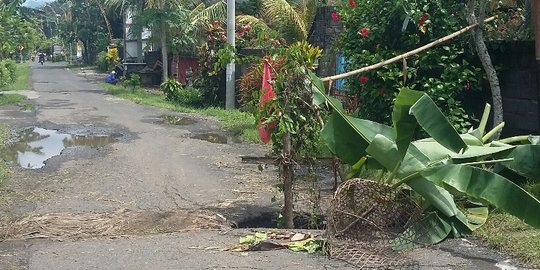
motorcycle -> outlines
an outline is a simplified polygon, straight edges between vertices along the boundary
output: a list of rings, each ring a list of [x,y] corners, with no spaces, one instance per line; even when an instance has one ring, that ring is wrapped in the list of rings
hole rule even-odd
[[[45,60],[44,57],[40,57],[39,59],[39,63],[42,65],[43,65]]]

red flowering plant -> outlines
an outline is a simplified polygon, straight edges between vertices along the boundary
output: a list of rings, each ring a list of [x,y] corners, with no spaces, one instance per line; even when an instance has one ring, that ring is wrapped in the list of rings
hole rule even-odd
[[[403,87],[407,87],[426,92],[430,95],[458,130],[463,131],[471,126],[471,118],[465,108],[464,101],[468,93],[464,86],[471,91],[479,91],[481,78],[480,67],[468,46],[470,36],[464,35],[459,38],[406,59],[405,69],[402,62],[385,66],[376,70],[361,74],[357,78],[347,80],[346,91],[359,94],[358,112],[360,117],[384,123],[390,124],[392,103],[398,90]],[[348,63],[347,70],[352,70],[371,65],[404,53],[458,30],[468,25],[464,18],[452,14],[463,14],[465,1],[425,0],[402,0],[397,3],[393,0],[372,0],[370,1],[343,1],[338,11],[345,29],[337,46],[346,58]],[[369,80],[361,80],[361,75]]]

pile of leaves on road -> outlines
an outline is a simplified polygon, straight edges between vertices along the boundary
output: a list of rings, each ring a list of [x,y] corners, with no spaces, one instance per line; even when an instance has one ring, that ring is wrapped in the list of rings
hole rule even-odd
[[[320,235],[313,234],[309,233],[268,231],[270,232],[257,232],[241,237],[238,244],[228,248],[224,249],[224,251],[244,252],[251,251],[266,251],[280,249],[288,249],[292,251],[314,253],[323,251],[324,241]]]

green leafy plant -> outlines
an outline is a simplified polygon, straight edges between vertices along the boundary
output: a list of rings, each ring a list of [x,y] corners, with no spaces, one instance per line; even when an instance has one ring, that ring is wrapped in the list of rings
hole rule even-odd
[[[312,104],[312,92],[308,74],[315,66],[315,61],[321,53],[320,49],[303,42],[297,42],[289,47],[275,51],[279,56],[269,58],[283,57],[283,62],[272,82],[275,97],[271,97],[263,102],[254,112],[255,117],[261,130],[268,128],[271,137],[273,154],[280,157],[281,168],[280,175],[282,181],[279,185],[284,194],[284,201],[283,214],[285,228],[294,228],[293,217],[293,192],[292,187],[294,180],[294,167],[295,159],[300,158],[312,159],[318,155],[319,145],[319,132],[321,125],[321,116],[319,108]]]
[[[141,86],[141,80],[140,75],[136,74],[131,74],[131,75],[129,78],[122,80],[122,85],[127,88],[131,88],[133,90]]]
[[[174,102],[177,102],[179,99],[180,91],[182,90],[182,86],[181,83],[174,79],[168,79],[167,81],[163,82],[160,86],[161,91],[165,94],[166,100]]]
[[[174,79],[170,79],[165,82],[161,84],[160,88],[165,94],[166,100],[174,102],[180,104],[190,106],[198,106],[202,104],[203,98],[199,90],[194,88],[189,87],[185,88],[181,85],[181,83]]]
[[[107,52],[105,51],[101,51],[103,52],[98,53],[96,60],[96,69],[101,72],[107,72],[109,67],[108,65],[107,58]]]
[[[2,63],[6,68],[9,72],[9,79],[8,84],[14,84],[17,78],[17,65],[14,60],[6,59],[8,60],[3,60]]]
[[[466,49],[469,45],[467,38],[459,38],[444,46],[435,48],[404,60],[402,63],[391,64],[377,70],[346,79],[346,91],[353,94],[358,94],[358,116],[389,125],[392,121],[391,114],[393,101],[397,93],[396,89],[407,87],[425,92],[430,95],[455,128],[465,133],[474,119],[466,109],[464,102],[472,91],[482,91],[480,65],[474,61],[475,57]],[[398,1],[386,0],[375,0],[373,1],[356,1],[354,5],[347,1],[343,1],[338,12],[345,29],[337,46],[347,59],[347,69],[352,70],[380,62],[419,47],[468,25],[463,16],[464,2],[459,3],[441,0],[402,0]]]
[[[322,136],[331,150],[346,163],[353,166],[363,159],[362,166],[381,168],[390,172],[385,182],[397,188],[405,185],[420,195],[422,199],[418,201],[429,214],[424,221],[430,229],[430,240],[434,243],[441,241],[450,234],[456,237],[468,234],[483,224],[487,217],[488,207],[495,207],[519,218],[533,227],[540,228],[540,216],[536,215],[540,210],[540,201],[510,180],[494,172],[492,167],[496,164],[519,175],[527,177],[537,176],[540,172],[540,148],[537,137],[527,136],[508,138],[496,141],[488,140],[502,125],[489,132],[485,131],[489,110],[488,105],[478,128],[468,133],[459,134],[427,94],[405,88],[400,89],[393,108],[392,117],[393,127],[346,115],[339,101],[326,95],[321,80],[312,74],[316,104],[328,104],[334,111],[326,123],[322,131]],[[413,141],[416,127],[421,127],[431,138]]]
[[[11,73],[9,69],[1,62],[0,63],[0,87],[3,87],[9,85],[11,82]]]

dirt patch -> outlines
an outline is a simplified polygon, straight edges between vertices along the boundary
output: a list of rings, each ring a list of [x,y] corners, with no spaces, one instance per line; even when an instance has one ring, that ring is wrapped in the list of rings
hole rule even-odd
[[[112,213],[85,213],[81,214],[67,213],[55,213],[29,216],[13,223],[0,226],[0,232],[4,232],[0,237],[0,241],[9,240],[49,239],[62,241],[95,238],[115,238],[133,235],[144,235],[199,230],[218,230],[230,228],[228,222],[221,216],[214,213],[202,211],[182,210],[171,212],[134,211],[123,209]]]

